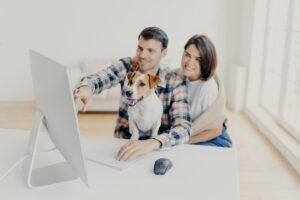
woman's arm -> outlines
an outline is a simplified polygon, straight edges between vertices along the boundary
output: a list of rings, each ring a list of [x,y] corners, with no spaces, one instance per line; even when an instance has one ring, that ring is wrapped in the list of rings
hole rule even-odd
[[[204,142],[208,141],[217,137],[221,134],[222,129],[220,126],[220,128],[212,130],[205,130],[194,135],[190,137],[188,144],[189,142],[189,144],[199,142]]]

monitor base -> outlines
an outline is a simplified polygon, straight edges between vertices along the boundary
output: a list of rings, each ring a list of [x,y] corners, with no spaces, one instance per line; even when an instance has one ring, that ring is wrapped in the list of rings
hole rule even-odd
[[[39,168],[34,169],[34,165],[36,157],[37,150],[37,146],[39,139],[39,137],[41,126],[44,122],[46,128],[47,128],[45,119],[43,115],[40,111],[37,111],[35,116],[34,123],[31,133],[28,146],[28,152],[29,158],[23,162],[23,169],[27,185],[31,188],[48,185],[72,180],[79,178],[74,171],[69,164],[70,163],[64,162],[58,163]]]

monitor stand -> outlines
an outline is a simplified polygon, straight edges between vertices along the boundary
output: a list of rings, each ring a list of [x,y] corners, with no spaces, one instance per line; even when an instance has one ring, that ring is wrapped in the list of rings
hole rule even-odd
[[[74,171],[71,167],[68,162],[63,162],[54,164],[44,167],[34,169],[34,165],[36,157],[37,150],[37,146],[39,139],[41,125],[44,124],[47,130],[46,119],[42,113],[38,110],[36,113],[32,130],[30,136],[27,153],[29,157],[23,163],[23,169],[27,185],[31,188],[62,182],[73,180],[78,178]]]

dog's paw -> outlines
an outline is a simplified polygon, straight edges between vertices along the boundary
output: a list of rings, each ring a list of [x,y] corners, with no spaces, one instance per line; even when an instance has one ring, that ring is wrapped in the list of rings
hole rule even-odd
[[[132,140],[138,140],[139,139],[139,135],[137,134],[132,134],[131,138],[129,139]]]

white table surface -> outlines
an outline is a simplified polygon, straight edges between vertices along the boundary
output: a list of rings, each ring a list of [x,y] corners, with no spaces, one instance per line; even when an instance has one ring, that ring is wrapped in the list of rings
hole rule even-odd
[[[127,169],[122,171],[88,161],[86,161],[87,170],[90,187],[88,187],[79,179],[72,181],[30,189],[27,186],[24,180],[22,168],[19,166],[2,181],[0,183],[0,200],[13,200],[17,199],[24,200],[46,200],[50,199],[77,200],[97,199],[110,200],[151,200],[166,200],[170,199],[175,200],[201,200],[239,200],[239,184],[236,154],[234,149],[188,145],[181,145],[168,151],[156,153],[152,156],[139,162]],[[29,137],[29,131],[18,131],[14,130],[0,129],[0,175],[2,175],[13,163],[24,155]],[[158,176],[153,174],[153,167],[155,160],[162,157],[169,158],[173,163],[173,168],[163,176]],[[84,149],[93,148],[99,146],[104,147],[113,143],[116,139],[84,136],[82,138]],[[62,159],[58,153],[53,152],[39,154],[37,161],[37,166],[43,165],[47,162],[55,162]],[[39,150],[51,148],[52,146],[47,136],[43,133],[41,137]]]

